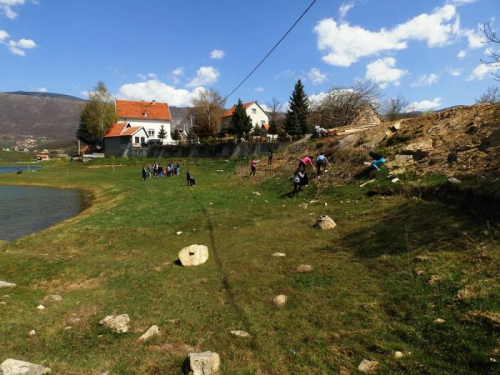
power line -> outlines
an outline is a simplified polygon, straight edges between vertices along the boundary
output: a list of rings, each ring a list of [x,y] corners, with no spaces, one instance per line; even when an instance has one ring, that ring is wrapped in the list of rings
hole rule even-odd
[[[264,62],[281,43],[293,29],[308,12],[317,1],[318,0],[313,0],[312,2],[307,8],[295,22],[283,36],[259,63],[244,79],[239,85],[224,98],[221,102],[225,101],[247,81],[247,80]]]

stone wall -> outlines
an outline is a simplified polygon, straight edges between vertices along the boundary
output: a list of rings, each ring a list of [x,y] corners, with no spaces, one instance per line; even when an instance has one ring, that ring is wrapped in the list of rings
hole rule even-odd
[[[217,158],[238,158],[266,154],[271,147],[275,151],[289,144],[284,142],[280,143],[253,143],[255,144],[243,143],[239,144],[233,143],[206,144],[194,145],[157,146],[152,146],[145,148],[133,149],[133,157],[161,158],[182,157]]]

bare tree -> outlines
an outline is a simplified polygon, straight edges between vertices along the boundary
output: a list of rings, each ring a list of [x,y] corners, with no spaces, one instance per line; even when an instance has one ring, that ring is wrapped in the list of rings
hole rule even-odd
[[[489,43],[493,43],[499,45],[500,45],[500,37],[498,37],[496,31],[492,29],[489,22],[485,23],[482,29]],[[485,64],[489,65],[495,68],[500,67],[500,54],[492,49],[490,49],[489,52],[490,59],[486,61],[480,60]],[[500,74],[495,72],[491,73],[495,78],[495,80],[500,80]]]
[[[276,121],[278,116],[282,111],[283,105],[277,98],[273,97],[270,102],[267,103],[267,107],[269,108],[269,112],[270,120],[272,120]]]
[[[496,103],[500,103],[500,88],[492,86],[493,87],[488,87],[484,93],[483,93],[479,99],[476,99],[476,104]]]
[[[190,114],[194,116],[194,132],[201,138],[205,138],[213,136],[220,130],[221,124],[221,117],[224,112],[225,101],[223,101],[220,93],[215,90],[205,90],[200,92],[199,97],[193,100],[193,107]]]
[[[382,112],[385,117],[387,121],[394,121],[399,119],[403,117],[408,113],[414,110],[414,107],[403,95],[399,95],[385,102],[382,108]]]
[[[318,103],[314,104],[312,109],[315,125],[319,125],[325,128],[339,127],[349,125],[363,117],[369,117],[373,115],[373,111],[368,110],[372,109],[376,111],[381,107],[383,94],[381,93],[379,83],[369,80],[358,80],[349,86],[334,86],[320,99]]]

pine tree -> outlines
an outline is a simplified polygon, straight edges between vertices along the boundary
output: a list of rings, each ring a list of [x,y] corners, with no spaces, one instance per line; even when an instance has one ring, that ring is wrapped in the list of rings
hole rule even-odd
[[[260,125],[256,125],[253,129],[252,135],[257,137],[262,135],[262,131],[263,129]]]
[[[278,128],[277,122],[273,119],[270,122],[269,130],[268,132],[269,134],[274,135],[278,134],[279,129]]]
[[[162,125],[160,130],[158,134],[158,137],[163,140],[164,139],[166,138],[166,132],[163,125]]]
[[[307,95],[305,94],[304,87],[300,79],[296,83],[294,90],[290,99],[290,105],[286,115],[285,124],[285,128],[288,134],[293,135],[302,135],[307,133],[309,129],[308,119],[309,111],[309,101]],[[297,122],[298,120],[300,131],[298,134],[296,133],[297,129]]]
[[[238,143],[241,139],[241,138],[252,129],[252,125],[251,118],[246,113],[246,111],[242,103],[240,98],[233,113],[229,127],[231,133],[237,136]]]

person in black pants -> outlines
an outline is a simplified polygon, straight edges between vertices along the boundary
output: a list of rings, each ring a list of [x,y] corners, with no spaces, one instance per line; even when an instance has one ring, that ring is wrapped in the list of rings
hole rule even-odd
[[[271,149],[269,149],[268,154],[268,165],[271,165],[273,160],[273,150]]]

